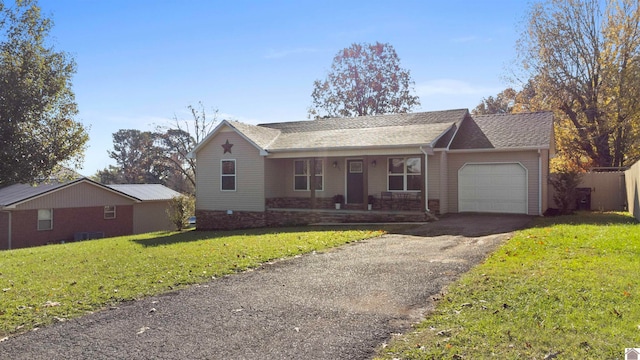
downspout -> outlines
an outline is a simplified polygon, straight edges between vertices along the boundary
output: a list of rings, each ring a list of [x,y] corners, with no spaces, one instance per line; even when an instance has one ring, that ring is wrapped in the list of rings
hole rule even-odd
[[[12,212],[10,211],[4,210],[0,212],[5,212],[8,214],[7,237],[7,249],[10,250],[12,249]]]
[[[541,151],[542,150],[538,149],[538,160],[539,165],[538,172],[539,177],[538,182],[538,210],[539,216],[542,216],[542,164]]]
[[[423,147],[424,146],[420,146],[420,150],[424,155],[425,160],[424,169],[425,178],[424,182],[425,192],[425,200],[424,198],[425,204],[425,211],[429,212],[428,197],[428,154]]]

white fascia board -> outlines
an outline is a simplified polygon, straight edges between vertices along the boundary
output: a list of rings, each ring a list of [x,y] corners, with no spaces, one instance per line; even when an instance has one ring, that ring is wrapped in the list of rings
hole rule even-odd
[[[549,146],[532,146],[528,147],[522,147],[500,148],[490,148],[468,149],[450,149],[445,151],[451,153],[470,153],[493,152],[502,152],[525,151],[532,151],[545,150],[549,149]]]
[[[366,155],[371,156],[401,155],[422,154],[420,147],[430,147],[429,144],[416,144],[414,145],[410,145],[362,148],[360,147],[345,147],[326,149],[294,149],[282,151],[270,151],[268,158],[290,158],[313,157],[333,157],[356,156],[362,156]]]

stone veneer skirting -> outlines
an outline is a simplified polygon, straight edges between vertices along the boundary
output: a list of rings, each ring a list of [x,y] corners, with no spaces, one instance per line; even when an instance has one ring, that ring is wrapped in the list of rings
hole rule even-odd
[[[238,211],[229,214],[225,211],[196,210],[197,224],[197,230],[230,230],[248,228],[254,228],[270,226],[278,227],[283,226],[296,226],[317,223],[364,223],[387,222],[419,222],[432,221],[436,218],[430,213],[415,211],[376,211],[321,209],[268,209],[264,212]]]

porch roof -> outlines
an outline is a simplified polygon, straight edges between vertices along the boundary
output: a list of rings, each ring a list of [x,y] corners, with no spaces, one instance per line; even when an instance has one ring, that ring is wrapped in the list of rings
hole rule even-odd
[[[372,148],[418,146],[433,145],[456,124],[460,124],[468,114],[468,110],[464,109],[404,114],[394,114],[348,118],[335,118],[304,121],[251,125],[228,121],[228,125],[236,130],[262,150],[269,152],[306,151],[322,149],[327,150],[357,148],[361,149]]]

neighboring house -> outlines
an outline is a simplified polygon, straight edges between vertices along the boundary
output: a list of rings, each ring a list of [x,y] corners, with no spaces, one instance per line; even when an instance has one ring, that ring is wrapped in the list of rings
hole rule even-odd
[[[85,178],[70,181],[38,185],[18,184],[0,188],[0,249],[13,249],[77,240],[134,234],[151,231],[170,230],[172,227],[166,213],[170,198],[180,194],[161,185],[117,185],[107,186]]]
[[[196,192],[196,212],[198,229],[221,229],[307,223],[326,220],[339,221],[388,221],[425,220],[430,213],[484,212],[541,215],[547,207],[547,185],[549,157],[554,153],[553,116],[551,112],[471,116],[466,109],[455,110],[293,122],[252,125],[223,120],[190,154],[197,161]],[[345,195],[344,211],[328,210],[334,207],[332,197],[337,194]],[[375,197],[373,211],[366,211],[369,196]]]

